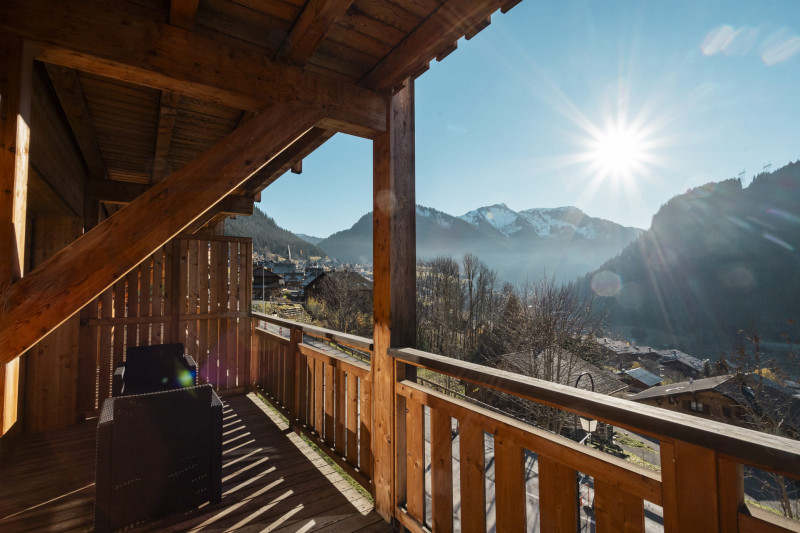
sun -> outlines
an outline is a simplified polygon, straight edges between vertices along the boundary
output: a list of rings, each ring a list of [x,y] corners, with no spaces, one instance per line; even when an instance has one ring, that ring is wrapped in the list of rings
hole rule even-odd
[[[589,143],[587,158],[599,177],[604,178],[610,177],[619,180],[626,181],[634,179],[637,173],[644,169],[644,163],[648,160],[647,145],[643,134],[632,127],[623,124],[619,125],[609,126],[602,130],[597,130]]]

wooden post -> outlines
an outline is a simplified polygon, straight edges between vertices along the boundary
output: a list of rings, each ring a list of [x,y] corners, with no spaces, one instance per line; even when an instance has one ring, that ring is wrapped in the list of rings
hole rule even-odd
[[[404,365],[397,365],[387,352],[389,347],[415,347],[415,268],[416,264],[415,243],[415,167],[414,144],[414,83],[409,79],[403,89],[392,96],[389,107],[387,132],[377,137],[373,143],[374,167],[373,213],[374,243],[374,354],[371,367],[374,390],[372,448],[374,456],[373,482],[375,489],[376,510],[387,520],[391,520],[397,505],[404,502],[405,496],[396,491],[405,491],[405,402],[395,403],[395,382],[406,377]]]
[[[28,47],[21,39],[0,35],[0,248],[3,252],[0,262],[0,315],[6,312],[8,303],[7,296],[12,283],[23,275],[25,261],[25,236],[29,146],[30,142],[30,121],[32,78],[32,56]],[[4,364],[0,363],[0,437],[10,430],[17,420],[19,375],[19,357]]]
[[[662,439],[660,443],[664,518],[664,528],[665,532],[684,531],[720,532],[718,508],[718,479],[716,455],[713,450],[684,442]]]

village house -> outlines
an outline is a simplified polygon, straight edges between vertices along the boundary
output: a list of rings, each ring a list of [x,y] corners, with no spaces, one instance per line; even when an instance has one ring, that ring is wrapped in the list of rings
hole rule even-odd
[[[623,371],[620,374],[620,379],[624,382],[628,384],[630,392],[635,393],[645,390],[658,385],[662,383],[663,378],[646,370],[644,367],[638,367]]]
[[[629,398],[634,401],[678,412],[683,412],[744,427],[757,428],[768,428],[787,435],[800,436],[800,397],[787,388],[755,374],[739,375],[730,374],[653,387]]]
[[[261,265],[254,265],[253,270],[252,292],[254,300],[264,300],[268,299],[271,291],[282,288],[284,285],[283,277]]]

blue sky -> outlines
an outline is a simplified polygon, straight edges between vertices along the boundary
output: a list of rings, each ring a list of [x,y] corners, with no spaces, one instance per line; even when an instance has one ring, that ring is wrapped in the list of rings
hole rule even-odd
[[[773,169],[800,158],[800,1],[579,1],[541,2],[525,0],[506,15],[495,13],[490,26],[470,41],[460,40],[458,49],[416,81],[416,202],[457,216],[482,206],[503,202],[514,210],[573,205],[591,215],[646,229],[661,204],[692,187],[744,174],[746,182],[771,162]],[[350,226],[372,208],[372,142],[339,134],[305,160],[303,175],[286,174],[262,193],[261,209],[290,231],[324,237]]]

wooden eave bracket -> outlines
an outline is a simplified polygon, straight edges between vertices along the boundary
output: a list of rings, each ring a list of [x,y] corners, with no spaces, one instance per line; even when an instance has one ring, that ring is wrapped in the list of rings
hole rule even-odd
[[[492,14],[499,9],[506,11],[512,8],[519,0],[506,1],[496,0],[448,0],[443,4],[414,30],[386,56],[365,76],[359,81],[359,85],[379,90],[395,89],[401,85],[404,79],[416,77],[416,73],[434,57],[440,60],[454,50],[453,45],[463,36],[467,35],[471,38],[488,25],[488,21]]]

